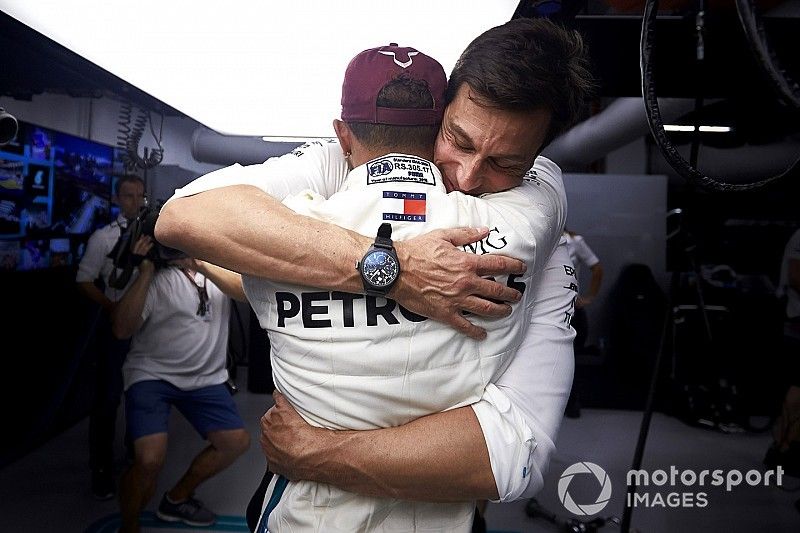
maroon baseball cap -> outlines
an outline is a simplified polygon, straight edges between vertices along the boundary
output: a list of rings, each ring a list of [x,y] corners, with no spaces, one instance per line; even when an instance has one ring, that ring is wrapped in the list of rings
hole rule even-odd
[[[348,122],[361,122],[394,125],[437,125],[442,121],[447,80],[443,67],[438,61],[410,47],[400,47],[395,42],[389,45],[362,51],[351,60],[346,70],[342,90],[342,120]],[[379,93],[388,82],[401,76],[426,81],[435,103],[433,109],[407,109],[378,107],[377,100]]]

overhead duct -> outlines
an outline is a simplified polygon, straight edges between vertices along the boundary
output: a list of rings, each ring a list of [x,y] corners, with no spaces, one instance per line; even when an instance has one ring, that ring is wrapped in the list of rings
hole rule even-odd
[[[614,100],[602,111],[577,125],[555,140],[542,153],[560,165],[564,171],[584,170],[587,165],[636,140],[650,134],[643,101],[641,97],[622,97]],[[754,174],[770,172],[791,162],[791,155],[798,152],[796,140],[787,139],[785,143],[730,149],[704,147],[701,153],[700,165],[709,172],[720,175],[733,182],[740,182],[752,178]],[[194,131],[191,144],[192,155],[199,162],[223,165],[229,165],[237,162],[241,164],[258,164],[270,157],[279,156],[289,152],[301,144],[288,142],[267,142],[260,138],[222,135],[201,126]],[[675,122],[694,110],[694,100],[687,98],[660,98],[659,103],[665,122]],[[660,154],[656,153],[652,171],[661,173],[671,174],[667,165],[660,165]]]
[[[243,165],[261,163],[271,157],[283,155],[300,146],[303,142],[269,142],[257,137],[230,136],[222,135],[204,127],[198,127],[192,135],[191,148],[192,157],[199,162],[212,164],[229,165],[235,163],[239,163]]]
[[[563,170],[581,170],[594,161],[604,157],[609,153],[642,137],[650,132],[643,99],[639,97],[621,97],[611,102],[604,110],[572,128],[556,139],[542,153],[561,166]],[[658,101],[665,121],[674,121],[694,110],[694,100],[687,98],[663,98]]]
[[[591,163],[636,140],[651,134],[642,97],[623,97],[613,101],[601,112],[580,123],[556,139],[542,153],[558,164],[565,171],[582,171]],[[792,163],[800,151],[800,140],[788,138],[781,142],[761,145],[748,145],[731,149],[702,146],[699,166],[707,173],[722,176],[731,183],[741,183],[750,181],[759,176],[776,174]],[[694,100],[686,98],[659,98],[659,104],[664,122],[678,123],[681,118],[694,110]],[[651,172],[668,175],[674,173],[657,149],[653,154]],[[679,147],[679,151],[688,157],[689,146]],[[708,106],[718,100],[709,100]]]
[[[558,138],[544,151],[544,155],[561,165],[563,169],[581,168],[614,150],[650,133],[642,98],[617,98],[601,112],[576,126]],[[302,143],[269,142],[257,137],[247,137],[222,135],[204,127],[199,127],[193,133],[191,147],[192,156],[199,162],[224,165],[236,163],[251,164],[261,163],[268,158],[285,154]],[[662,114],[672,120],[677,119],[693,110],[694,103],[692,99],[669,98],[661,100]]]

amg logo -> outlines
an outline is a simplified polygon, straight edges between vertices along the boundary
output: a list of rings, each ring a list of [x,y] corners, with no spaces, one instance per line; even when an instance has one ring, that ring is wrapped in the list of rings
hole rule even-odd
[[[492,250],[499,250],[505,248],[508,244],[507,239],[504,235],[500,234],[499,229],[496,227],[489,231],[489,235],[484,239],[480,241],[462,246],[462,249],[466,252],[481,255],[491,253]]]

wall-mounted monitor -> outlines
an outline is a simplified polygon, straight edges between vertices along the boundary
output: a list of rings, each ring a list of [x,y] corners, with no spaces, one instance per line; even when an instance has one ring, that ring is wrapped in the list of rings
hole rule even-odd
[[[111,220],[111,199],[114,176],[124,173],[119,150],[112,146],[20,121],[18,135],[13,142],[0,147],[0,270],[33,270],[75,265],[82,255],[89,236],[93,231]]]

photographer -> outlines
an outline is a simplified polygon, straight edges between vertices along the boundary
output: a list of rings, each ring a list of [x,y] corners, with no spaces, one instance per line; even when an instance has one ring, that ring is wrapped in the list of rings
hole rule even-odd
[[[121,532],[139,531],[139,515],[153,495],[166,456],[168,420],[173,404],[209,444],[196,456],[183,476],[162,498],[156,514],[162,520],[206,527],[215,522],[216,516],[194,497],[194,491],[200,484],[233,463],[249,446],[249,436],[225,383],[228,378],[226,359],[231,298],[244,301],[239,274],[191,258],[165,259],[172,251],[155,243],[148,234],[148,224],[144,224],[143,235],[135,241],[131,254],[134,263],[139,263],[139,275],[113,311],[112,324],[114,335],[120,338],[131,338],[131,347],[123,367],[126,402],[127,441],[134,461],[123,474],[120,488]]]
[[[126,235],[130,222],[134,220],[145,203],[145,185],[142,179],[134,175],[126,175],[117,181],[112,201],[120,207],[120,214],[115,221],[95,231],[90,237],[76,274],[76,283],[80,291],[99,308],[93,308],[96,318],[94,337],[98,352],[94,398],[90,414],[89,446],[92,492],[97,499],[105,500],[113,497],[115,492],[113,445],[114,441],[117,411],[122,393],[122,381],[121,368],[130,343],[114,338],[111,333],[110,316],[115,304],[123,295],[136,275],[136,271],[132,266],[124,283],[118,278],[119,270],[113,259],[113,252]]]

